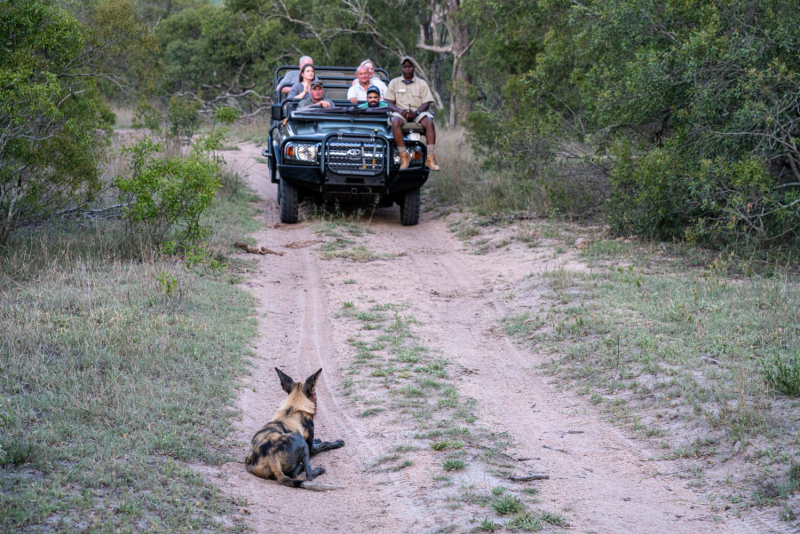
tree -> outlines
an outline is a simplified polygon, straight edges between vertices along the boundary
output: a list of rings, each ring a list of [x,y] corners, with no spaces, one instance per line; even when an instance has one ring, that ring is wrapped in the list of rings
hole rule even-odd
[[[153,45],[147,39],[147,32],[136,21],[131,5],[123,0],[101,1],[83,6],[82,21],[50,0],[12,0],[0,4],[0,24],[4,29],[6,43],[0,54],[0,243],[5,242],[13,231],[22,225],[28,224],[69,203],[90,199],[100,186],[101,177],[98,164],[103,155],[102,131],[112,125],[115,118],[101,98],[97,83],[101,78],[121,88],[128,88],[127,80],[116,72],[114,60],[125,56],[129,58]]]

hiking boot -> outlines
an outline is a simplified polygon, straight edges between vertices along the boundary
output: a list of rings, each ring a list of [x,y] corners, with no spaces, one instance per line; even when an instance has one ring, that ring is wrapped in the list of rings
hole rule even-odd
[[[406,152],[404,153],[399,153],[400,165],[399,169],[402,170],[407,169],[409,166],[411,161],[411,157],[410,153]]]
[[[429,155],[426,159],[426,166],[430,168],[430,170],[437,171],[441,170],[436,161],[436,156],[434,155]]]

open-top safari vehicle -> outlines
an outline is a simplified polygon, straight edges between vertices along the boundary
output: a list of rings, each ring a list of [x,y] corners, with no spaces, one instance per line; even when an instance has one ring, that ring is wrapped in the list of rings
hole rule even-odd
[[[347,92],[355,75],[355,67],[315,67],[315,75],[324,83],[325,99],[333,101],[333,108],[309,107],[297,110],[299,100],[285,100],[285,94],[280,93],[279,80],[288,72],[299,67],[286,65],[276,69],[268,145],[261,154],[268,159],[272,183],[278,183],[278,198],[281,222],[297,223],[299,203],[306,197],[314,198],[320,202],[337,202],[341,204],[374,204],[385,208],[397,203],[400,207],[402,225],[418,224],[420,211],[420,188],[428,179],[429,170],[426,166],[426,140],[421,126],[413,124],[404,130],[405,143],[412,157],[408,169],[400,170],[400,160],[388,120],[388,108],[360,108],[346,99]],[[388,83],[386,70],[376,69],[375,73]]]

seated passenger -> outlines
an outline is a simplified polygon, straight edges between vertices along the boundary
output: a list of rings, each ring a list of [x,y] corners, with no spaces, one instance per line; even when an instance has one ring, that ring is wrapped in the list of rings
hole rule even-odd
[[[280,92],[285,93],[290,92],[292,86],[300,81],[300,71],[291,71],[284,75],[279,82]],[[307,56],[302,56],[299,61],[299,68],[302,69],[304,65],[308,64],[313,65],[313,61],[311,57]]]
[[[363,103],[358,106],[360,108],[388,108],[388,104],[380,99],[381,96],[379,88],[371,85],[367,91],[367,101]]]
[[[374,66],[371,60],[367,59],[361,63],[359,67],[366,67],[369,72],[369,84],[378,87],[381,92],[381,98],[384,98],[387,87],[381,79],[374,74]],[[357,78],[353,80],[352,85],[354,86],[359,84],[360,80]]]
[[[287,96],[287,99],[295,99],[302,100],[310,96],[311,83],[316,79],[313,65],[307,64],[300,69],[300,81],[292,86]]]
[[[315,107],[330,108],[335,106],[331,101],[324,99],[324,89],[322,81],[318,80],[314,80],[311,84],[310,98],[307,98],[299,102],[297,109],[309,107]]]
[[[347,97],[350,102],[354,104],[361,102],[367,101],[367,90],[371,87],[369,73],[368,69],[364,66],[359,66],[356,72],[358,83],[352,86],[348,90]]]
[[[432,113],[428,111],[433,99],[430,89],[426,82],[415,77],[415,66],[411,57],[406,56],[401,59],[401,66],[402,76],[394,79],[390,82],[385,96],[391,113],[391,123],[393,136],[398,149],[401,163],[400,169],[407,169],[411,160],[411,156],[406,149],[402,129],[403,125],[408,122],[414,122],[421,125],[424,129],[427,142],[427,151],[426,166],[435,171],[439,171],[435,156],[435,131]]]

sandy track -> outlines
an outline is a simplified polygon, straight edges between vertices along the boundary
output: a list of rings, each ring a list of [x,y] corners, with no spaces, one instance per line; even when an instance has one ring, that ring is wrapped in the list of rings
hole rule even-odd
[[[629,439],[596,415],[591,406],[572,393],[560,393],[535,370],[544,357],[516,347],[496,326],[508,310],[506,302],[507,281],[552,268],[530,251],[502,259],[469,255],[441,222],[424,219],[418,227],[400,227],[396,210],[380,210],[369,226],[375,233],[365,238],[369,249],[401,255],[393,259],[360,264],[339,260],[323,261],[313,247],[293,249],[284,245],[318,239],[305,224],[277,227],[276,187],[269,183],[265,166],[253,162],[259,150],[247,144],[239,154],[225,153],[239,171],[249,173],[249,181],[262,199],[263,219],[267,229],[253,236],[259,244],[285,253],[281,256],[256,256],[260,268],[245,284],[257,298],[260,335],[254,345],[254,369],[240,391],[239,406],[244,412],[235,436],[243,445],[234,453],[242,459],[252,433],[272,416],[283,395],[272,367],[277,366],[298,380],[323,367],[318,396],[317,436],[325,440],[344,438],[346,447],[317,456],[311,463],[328,471],[319,481],[345,486],[342,491],[319,493],[294,490],[248,475],[242,463],[228,463],[219,470],[204,470],[228,492],[248,501],[242,512],[256,532],[423,532],[455,523],[458,533],[473,528],[476,511],[468,507],[450,511],[442,505],[443,493],[430,491],[430,462],[423,459],[413,468],[390,474],[369,468],[373,461],[401,438],[408,438],[407,429],[395,427],[380,418],[357,418],[357,409],[340,392],[348,350],[348,331],[331,310],[355,297],[405,304],[421,322],[419,335],[459,369],[458,388],[462,396],[476,398],[480,423],[499,432],[507,432],[516,444],[508,451],[537,459],[521,469],[550,474],[550,480],[539,483],[541,508],[562,512],[570,522],[570,531],[607,533],[626,532],[658,533],[775,532],[781,526],[752,517],[745,521],[715,517],[706,502],[680,479],[658,473],[674,471],[669,463],[645,461],[659,452],[643,450],[642,443]],[[470,473],[468,482],[492,485],[499,482],[490,476]],[[357,284],[344,284],[344,279],[354,279]],[[454,496],[458,487],[447,490]]]

